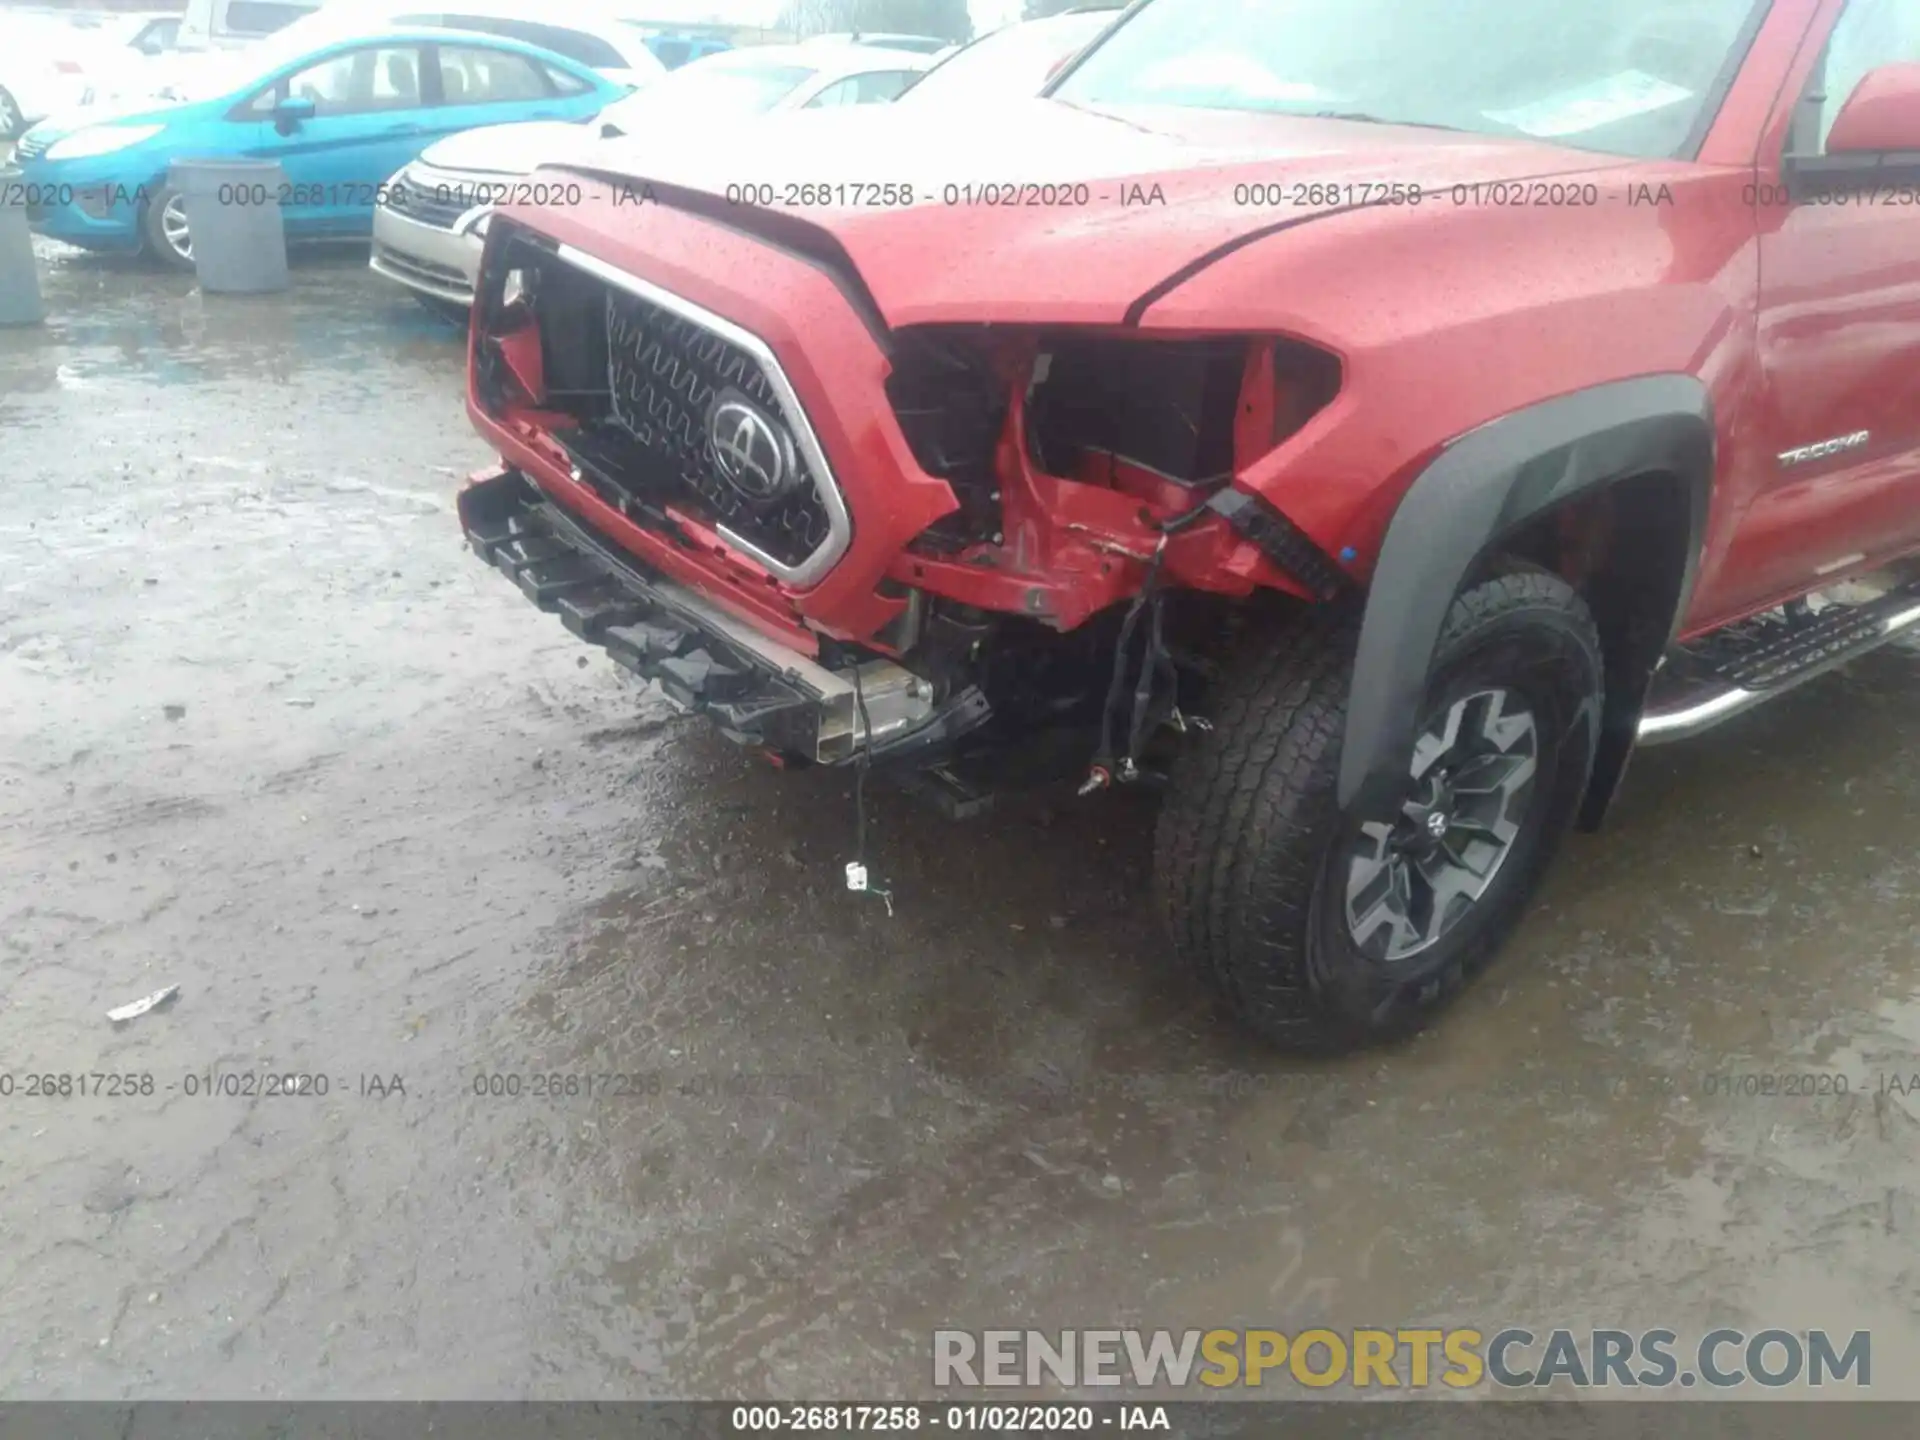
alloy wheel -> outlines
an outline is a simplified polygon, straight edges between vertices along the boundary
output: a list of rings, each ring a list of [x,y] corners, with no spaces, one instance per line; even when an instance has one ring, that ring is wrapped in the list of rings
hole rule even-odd
[[[24,118],[18,103],[4,86],[0,86],[0,141],[15,139],[21,134],[24,128],[23,122]]]
[[[167,245],[181,260],[192,261],[193,255],[183,198],[177,194],[169,196],[161,217],[161,229]]]
[[[1347,927],[1355,947],[1375,961],[1398,963],[1435,945],[1482,898],[1512,851],[1534,794],[1533,782],[1539,759],[1539,730],[1532,713],[1513,691],[1487,688],[1456,700],[1422,733],[1413,750],[1411,794],[1393,820],[1363,823],[1348,858],[1346,892]]]

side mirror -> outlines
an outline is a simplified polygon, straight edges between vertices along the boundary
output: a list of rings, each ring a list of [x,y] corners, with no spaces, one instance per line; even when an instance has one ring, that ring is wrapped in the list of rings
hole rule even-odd
[[[1790,194],[1796,202],[1830,200],[1833,196],[1873,190],[1884,185],[1911,188],[1920,182],[1920,63],[1896,63],[1869,70],[1848,97],[1831,125],[1823,154],[1788,154],[1783,170]]]
[[[1843,105],[1830,130],[1826,148],[1829,155],[1873,153],[1908,152],[1920,153],[1920,63],[1897,63],[1874,68],[1865,75]]]
[[[274,106],[272,114],[276,128],[282,134],[292,133],[303,122],[312,119],[316,113],[316,106],[312,98],[289,96],[282,99]]]

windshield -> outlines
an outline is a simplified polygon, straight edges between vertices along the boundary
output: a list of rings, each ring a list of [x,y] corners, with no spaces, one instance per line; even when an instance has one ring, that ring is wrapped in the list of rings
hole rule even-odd
[[[750,116],[768,111],[817,70],[805,64],[758,61],[743,52],[727,52],[697,60],[648,83],[643,89],[608,106],[598,117],[601,122],[615,125],[623,134],[639,134],[654,126],[682,124],[706,119]]]
[[[1152,0],[1063,79],[1052,98],[1090,107],[1160,105],[1286,113],[1331,113],[1366,119],[1549,139],[1558,143],[1640,157],[1672,156],[1684,148],[1755,7],[1769,0],[1297,0]]]
[[[1023,98],[1037,95],[1047,80],[1051,68],[1086,44],[1115,18],[1112,12],[1061,17],[1013,24],[973,42],[938,64],[901,97],[900,103],[936,103]]]

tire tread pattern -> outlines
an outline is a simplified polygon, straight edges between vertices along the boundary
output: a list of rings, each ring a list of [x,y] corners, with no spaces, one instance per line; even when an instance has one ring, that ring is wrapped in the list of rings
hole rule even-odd
[[[1237,1017],[1275,1046],[1308,1053],[1348,1049],[1365,1037],[1330,1012],[1312,971],[1308,932],[1320,871],[1338,818],[1334,795],[1360,616],[1348,607],[1319,607],[1303,611],[1281,632],[1253,635],[1229,662],[1212,701],[1213,730],[1179,756],[1156,835],[1156,886],[1160,908],[1183,959],[1197,969]],[[1528,621],[1570,628],[1597,663],[1600,641],[1584,602],[1558,575],[1527,567],[1512,567],[1462,593],[1451,606],[1436,651],[1436,666],[1468,639],[1496,625]],[[1420,1013],[1438,1007],[1497,947],[1491,946],[1428,984],[1415,1001]],[[1367,1021],[1386,1024],[1385,1005]]]

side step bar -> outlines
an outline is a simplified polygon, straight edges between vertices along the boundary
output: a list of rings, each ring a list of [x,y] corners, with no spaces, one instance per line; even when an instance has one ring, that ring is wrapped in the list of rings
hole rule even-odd
[[[1885,644],[1920,623],[1920,585],[1902,585],[1861,603],[1830,602],[1818,609],[1794,606],[1730,626],[1672,651],[1656,678],[1637,734],[1640,744],[1658,744],[1689,738]]]

